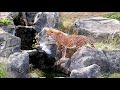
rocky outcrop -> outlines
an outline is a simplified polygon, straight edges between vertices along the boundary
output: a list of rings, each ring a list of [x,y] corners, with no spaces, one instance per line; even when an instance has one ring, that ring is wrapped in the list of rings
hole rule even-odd
[[[59,13],[60,12],[40,12],[38,13],[37,13],[34,19],[34,26],[36,31],[39,32],[41,31],[43,27],[50,27],[57,28],[61,25],[62,25],[61,19]]]
[[[21,43],[21,39],[13,35],[8,33],[1,29],[0,30],[0,57],[6,57],[6,58],[10,56],[12,54],[16,52],[19,52],[20,51]]]
[[[79,69],[75,69],[71,71],[70,78],[97,78],[100,74],[100,66],[99,66],[95,64],[91,65],[90,66]]]
[[[76,20],[71,27],[71,28],[79,34],[86,35],[90,36],[94,38],[96,42],[112,43],[114,42],[115,44],[119,44],[120,42],[119,37],[120,39],[120,22],[118,20],[106,18],[100,17],[91,17],[93,18],[80,19]]]
[[[11,78],[28,78],[29,68],[29,54],[25,52],[17,52],[9,56],[8,61],[7,67],[8,71],[8,77]]]

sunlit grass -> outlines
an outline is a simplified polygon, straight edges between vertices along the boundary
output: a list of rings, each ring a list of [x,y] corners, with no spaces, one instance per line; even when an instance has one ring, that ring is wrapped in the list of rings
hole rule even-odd
[[[120,78],[120,73],[113,73],[115,74],[105,75],[101,75],[97,77],[99,78]]]
[[[115,12],[115,13],[103,15],[103,17],[109,18],[113,19],[120,20],[120,15],[119,14]]]
[[[99,42],[101,43],[94,43],[95,47],[98,49],[113,50],[118,50],[119,49],[115,44],[111,44],[105,43]]]
[[[7,70],[5,66],[5,65],[0,63],[0,78],[6,78],[7,76]]]

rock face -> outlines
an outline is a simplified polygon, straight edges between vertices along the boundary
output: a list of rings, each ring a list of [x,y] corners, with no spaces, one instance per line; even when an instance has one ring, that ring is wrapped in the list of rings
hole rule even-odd
[[[20,50],[21,43],[21,39],[13,35],[8,33],[1,29],[0,30],[0,57],[8,57],[12,54],[16,52],[19,52]]]
[[[29,77],[27,76],[29,72],[29,54],[25,52],[17,52],[9,56],[8,61],[7,70],[8,68],[9,76],[7,77],[14,78],[25,78]]]
[[[90,66],[79,69],[75,69],[71,71],[70,78],[97,78],[98,75],[100,75],[100,66],[99,66],[95,64],[91,65]]]
[[[38,32],[40,32],[41,31],[43,27],[51,27],[56,28],[63,23],[61,23],[61,19],[59,13],[60,12],[40,12],[38,13],[37,13],[34,19],[35,30]]]
[[[120,39],[120,22],[118,20],[106,18],[100,17],[92,17],[94,18],[80,19],[76,20],[71,27],[71,28],[77,32],[79,34],[92,36],[97,42],[102,42],[107,43],[116,42],[114,43],[119,44],[120,42],[119,37]]]
[[[18,12],[0,12],[0,19],[3,20],[7,20],[7,19],[9,20],[5,22],[9,22],[7,25],[2,22],[0,22],[0,27],[5,31],[14,35],[15,35],[15,26],[13,20],[14,17],[18,15]]]

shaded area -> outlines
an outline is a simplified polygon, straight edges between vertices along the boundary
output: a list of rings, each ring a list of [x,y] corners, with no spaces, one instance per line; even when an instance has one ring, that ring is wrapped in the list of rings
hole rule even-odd
[[[21,49],[24,50],[32,50],[34,47],[35,42],[36,43],[35,35],[36,31],[31,27],[24,26],[20,26],[16,28],[16,35],[15,33],[16,36],[21,38]]]
[[[23,17],[23,13],[21,12],[19,12],[18,16],[14,17],[13,20],[13,21],[16,26],[21,25],[22,26],[26,26],[27,22],[26,20],[25,22],[25,17]]]
[[[41,50],[37,51],[35,48],[33,51],[34,52],[29,53],[30,61],[31,66],[32,64],[31,68],[31,72],[34,73],[35,73],[40,77],[44,77],[48,78],[59,77],[66,77],[67,75],[61,72],[56,70],[54,66],[55,60],[56,62],[55,58],[54,58],[47,54],[43,51],[42,50],[40,51]]]

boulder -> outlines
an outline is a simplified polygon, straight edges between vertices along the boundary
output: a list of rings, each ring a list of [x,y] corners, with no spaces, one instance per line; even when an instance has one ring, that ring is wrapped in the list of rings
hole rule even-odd
[[[120,50],[106,51],[108,50],[97,50],[97,49],[86,46],[84,46],[82,47],[75,52],[73,56],[69,59],[67,63],[66,63],[69,68],[70,71],[74,70],[72,69],[76,69],[83,68],[89,66],[93,64],[98,64],[96,65],[100,66],[100,72],[103,74],[118,73],[120,72],[120,59],[119,54],[120,56]]]
[[[58,28],[58,26],[62,25],[61,19],[59,13],[60,12],[40,12],[38,13],[37,13],[34,19],[34,26],[36,31],[39,32],[41,31],[43,27],[49,27]]]
[[[42,50],[32,49],[34,50],[23,50],[21,51],[25,52],[29,54],[29,63],[32,64],[33,68],[38,68],[42,70],[47,69],[52,69],[52,68],[54,65],[55,59],[46,53]]]
[[[57,47],[55,43],[54,45],[55,41],[51,36],[47,36],[46,33],[47,29],[45,28],[43,28],[42,31],[37,34],[36,37],[35,37],[38,44],[36,46],[37,49],[41,51],[42,49],[44,51],[49,55],[57,60],[60,58],[60,52],[57,51]],[[50,44],[51,43],[53,44]]]
[[[97,78],[100,74],[100,66],[96,65],[98,64],[94,64],[83,68],[77,69],[72,70],[70,76],[70,78]]]
[[[10,56],[12,54],[16,52],[19,52],[20,51],[21,43],[21,39],[11,34],[4,31],[5,30],[0,29],[0,57],[6,57],[6,58]]]
[[[68,61],[70,71],[74,70],[72,69],[77,69],[89,66],[93,64],[96,64],[100,66],[101,68],[101,72],[108,72],[109,70],[109,66],[108,59],[105,55],[102,50],[97,50],[97,49],[86,46],[84,46],[80,48],[73,54],[74,55],[70,58],[69,63]]]
[[[9,75],[7,76],[10,78],[27,78],[28,76],[29,70],[30,72],[29,65],[29,54],[25,52],[17,52],[9,56],[8,61],[7,67]]]
[[[71,29],[72,29],[78,33],[79,34],[80,34],[93,37],[94,38],[96,42],[111,43],[111,42],[117,44],[119,44],[120,42],[120,38],[119,40],[120,36],[120,22],[117,20],[108,18],[100,17],[91,17],[93,18],[79,19],[77,20],[72,24]]]

